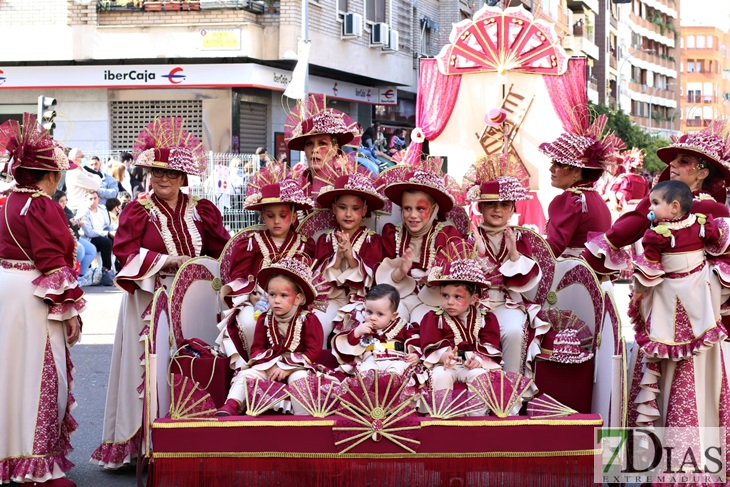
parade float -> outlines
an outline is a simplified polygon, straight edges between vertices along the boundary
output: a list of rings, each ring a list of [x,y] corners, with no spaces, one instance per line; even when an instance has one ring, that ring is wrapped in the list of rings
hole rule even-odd
[[[626,426],[626,350],[615,302],[583,260],[555,258],[543,238],[528,228],[520,228],[522,238],[529,238],[543,277],[537,287],[524,295],[525,301],[540,306],[541,317],[552,325],[530,378],[516,373],[491,372],[473,386],[448,392],[417,389],[400,377],[373,373],[333,382],[324,374],[292,383],[247,388],[243,409],[246,415],[217,418],[214,411],[224,403],[231,372],[227,360],[205,346],[215,344],[217,325],[229,310],[218,292],[230,273],[228,256],[238,239],[234,236],[219,260],[197,257],[182,265],[170,290],[158,289],[152,307],[152,322],[145,340],[145,412],[140,467],[148,465],[147,486],[273,485],[556,485],[592,485],[594,456],[601,453],[595,442],[595,428]],[[546,180],[547,160],[536,152],[538,143],[558,137],[573,116],[572,110],[585,96],[585,71],[581,60],[568,60],[551,25],[535,18],[521,7],[503,9],[484,7],[471,18],[454,25],[450,42],[436,59],[422,60],[416,121],[433,155],[446,157],[450,173],[458,178],[477,157],[498,153],[514,157],[524,169],[524,183],[536,191]],[[297,401],[311,416],[294,416],[273,412],[271,407],[283,400]],[[494,107],[506,111],[506,123],[497,126],[484,121]],[[420,156],[423,140],[415,137],[405,161]],[[451,215],[455,225],[469,227],[464,211]],[[469,414],[487,406],[486,417]],[[311,222],[306,234],[318,231]]]

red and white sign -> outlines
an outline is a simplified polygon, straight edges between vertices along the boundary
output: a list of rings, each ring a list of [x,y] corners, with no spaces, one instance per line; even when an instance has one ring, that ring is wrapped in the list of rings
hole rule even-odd
[[[292,78],[292,72],[252,63],[244,64],[138,65],[90,66],[0,66],[0,90],[9,89],[122,88],[219,88],[252,87],[284,91]],[[309,91],[313,93],[326,93],[330,98],[373,104],[396,104],[397,100],[395,87],[380,88],[310,76]],[[392,92],[394,101],[390,101],[389,95],[384,97],[383,92]]]

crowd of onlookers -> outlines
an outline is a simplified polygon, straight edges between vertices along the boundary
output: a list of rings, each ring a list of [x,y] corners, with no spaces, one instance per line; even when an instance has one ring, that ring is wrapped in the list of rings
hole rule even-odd
[[[113,257],[112,246],[120,215],[127,203],[136,199],[145,192],[145,175],[142,169],[132,167],[133,157],[129,152],[122,153],[118,159],[113,157],[104,162],[97,156],[87,157],[81,149],[72,148],[67,157],[79,167],[64,173],[53,199],[61,205],[67,217],[69,226],[77,241],[77,255],[79,282],[81,286],[96,285],[112,285],[114,276],[121,264]],[[232,232],[239,226],[234,220],[243,212],[244,192],[249,179],[255,172],[274,160],[290,165],[286,152],[279,152],[275,158],[262,146],[255,151],[256,159],[244,163],[240,158],[235,157],[216,170],[203,184],[207,192],[221,195],[216,203],[224,214],[224,223]],[[364,131],[359,146],[344,147],[345,152],[357,152],[358,163],[377,175],[383,170],[397,163],[399,156],[407,147],[406,131],[399,127],[387,135],[383,126],[377,122]],[[216,187],[224,182],[231,189],[223,191]],[[8,188],[0,188],[0,194],[5,193]],[[0,196],[0,207],[4,201],[4,196]]]

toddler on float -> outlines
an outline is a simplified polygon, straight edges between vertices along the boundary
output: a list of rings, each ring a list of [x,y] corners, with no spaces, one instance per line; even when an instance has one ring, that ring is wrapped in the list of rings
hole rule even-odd
[[[693,196],[689,186],[681,181],[671,180],[658,183],[650,193],[650,212],[648,217],[652,224],[643,237],[644,254],[635,257],[634,294],[630,307],[630,315],[635,326],[637,341],[645,355],[641,389],[636,399],[638,414],[636,424],[642,426],[727,427],[722,409],[730,400],[726,375],[722,371],[727,358],[723,356],[722,342],[728,336],[720,320],[720,300],[719,287],[706,260],[706,252],[717,255],[726,250],[728,243],[728,226],[725,220],[690,212]]]
[[[485,270],[485,263],[466,248],[458,251],[451,244],[441,260],[441,265],[434,267],[428,275],[428,284],[440,289],[441,307],[426,314],[420,325],[420,341],[425,366],[432,370],[431,380],[433,390],[452,389],[455,382],[470,383],[490,370],[501,368],[500,333],[499,324],[495,315],[479,303],[479,292],[489,286]]]
[[[438,291],[426,285],[428,273],[435,263],[437,255],[445,248],[450,240],[461,240],[462,236],[454,226],[446,223],[446,214],[454,207],[454,200],[447,187],[447,176],[438,169],[416,168],[405,166],[395,166],[382,174],[381,178],[393,174],[404,167],[401,178],[386,185],[384,195],[401,208],[402,224],[395,225],[391,223],[385,224],[382,231],[385,258],[376,271],[376,283],[388,283],[398,289],[401,299],[398,312],[402,319],[412,323],[420,323],[425,314],[439,306],[440,300]]]
[[[247,380],[280,381],[289,384],[314,372],[314,364],[322,349],[323,333],[320,320],[306,308],[319,298],[317,289],[314,284],[315,277],[311,269],[312,262],[304,254],[290,258],[285,258],[264,268],[259,272],[258,279],[266,288],[269,299],[269,311],[260,315],[257,321],[251,351],[251,357],[246,368],[242,369],[234,378],[225,405],[218,410],[217,416],[237,415],[244,399],[244,392]],[[308,413],[295,401],[291,401],[291,406],[294,414],[303,415]]]
[[[230,280],[221,289],[221,296],[232,305],[232,309],[218,326],[221,333],[216,341],[231,360],[231,368],[240,369],[248,359],[258,313],[268,310],[267,297],[257,278],[260,269],[285,258],[289,258],[301,253],[314,257],[314,245],[312,240],[297,234],[294,229],[297,221],[297,212],[312,209],[313,202],[305,196],[298,182],[290,178],[290,172],[281,164],[271,163],[253,176],[247,187],[248,196],[245,201],[245,210],[260,211],[265,228],[260,225],[243,230],[240,238],[234,238],[235,245],[230,258]]]
[[[525,303],[520,293],[528,291],[537,285],[542,275],[539,266],[532,257],[532,248],[529,241],[521,236],[520,232],[512,229],[509,223],[515,211],[515,202],[530,199],[525,189],[514,176],[489,177],[495,172],[492,164],[500,162],[483,158],[474,165],[464,178],[475,183],[467,192],[467,201],[477,203],[483,222],[473,231],[480,257],[485,258],[494,271],[487,276],[489,280],[488,299],[483,302],[499,321],[501,347],[504,371],[520,373],[528,377],[534,377],[532,364],[535,356],[540,353],[539,337],[549,331],[550,325],[537,317],[540,305]]]
[[[384,199],[377,191],[367,170],[358,171],[359,167],[355,161],[344,156],[336,158],[324,168],[320,176],[326,185],[321,188],[316,200],[320,207],[330,209],[336,220],[337,228],[329,231],[319,237],[315,249],[315,258],[324,279],[332,284],[327,312],[318,315],[323,325],[326,343],[333,329],[338,332],[348,328],[351,320],[362,318],[363,301],[367,290],[373,286],[375,270],[382,259],[383,246],[381,236],[363,224],[363,219],[370,216],[372,212],[382,209],[385,203]]]
[[[351,330],[339,333],[332,341],[333,352],[341,365],[341,369],[348,373],[354,373],[355,369],[363,374],[372,369],[402,375],[408,370],[414,368],[420,361],[420,345],[417,325],[407,323],[398,316],[397,310],[400,299],[399,293],[394,287],[387,284],[380,284],[373,287],[367,294],[365,300],[363,321]]]

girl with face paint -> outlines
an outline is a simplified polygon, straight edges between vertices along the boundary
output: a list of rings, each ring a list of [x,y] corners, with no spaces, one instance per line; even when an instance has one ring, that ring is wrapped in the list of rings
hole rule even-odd
[[[398,313],[408,322],[419,322],[427,312],[438,307],[442,303],[438,289],[426,286],[427,275],[434,264],[437,256],[450,241],[461,241],[463,237],[454,226],[445,223],[446,215],[453,207],[454,201],[446,186],[445,175],[437,171],[417,168],[407,170],[399,180],[388,185],[384,190],[386,196],[401,209],[402,224],[396,225],[388,223],[383,227],[384,259],[376,273],[376,282],[391,284],[399,290],[401,297]]]

